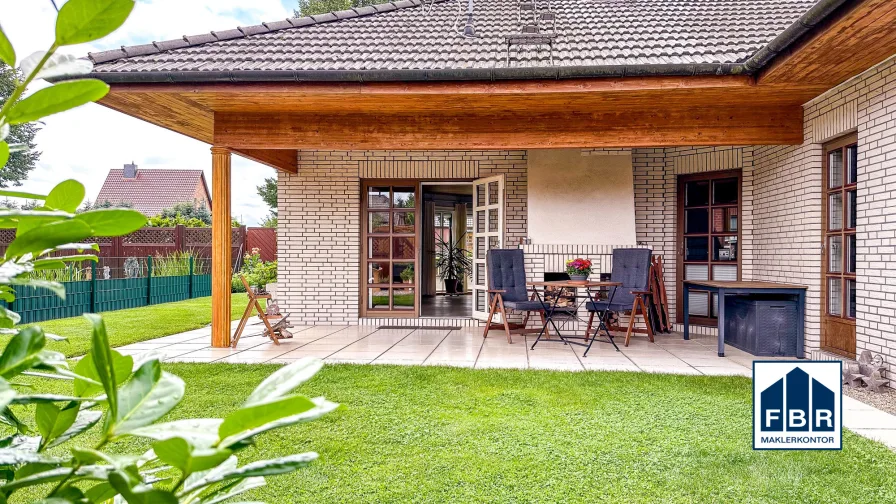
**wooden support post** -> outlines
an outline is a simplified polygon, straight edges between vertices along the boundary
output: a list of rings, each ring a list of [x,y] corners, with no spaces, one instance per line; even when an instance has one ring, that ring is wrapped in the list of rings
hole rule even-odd
[[[212,157],[212,277],[212,347],[225,348],[230,346],[231,304],[231,176],[231,151],[227,147],[211,147]]]

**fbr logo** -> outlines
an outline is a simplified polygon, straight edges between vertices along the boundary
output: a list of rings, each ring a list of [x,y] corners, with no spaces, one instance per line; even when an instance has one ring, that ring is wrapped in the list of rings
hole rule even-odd
[[[756,361],[753,368],[754,394],[753,449],[841,449],[841,406],[842,402],[841,385],[841,363],[837,361],[830,362]]]

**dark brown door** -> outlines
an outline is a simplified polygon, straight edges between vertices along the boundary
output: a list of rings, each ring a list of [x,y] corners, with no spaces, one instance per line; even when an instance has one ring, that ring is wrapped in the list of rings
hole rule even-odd
[[[417,181],[364,181],[361,212],[362,220],[362,303],[361,310],[362,316],[410,317],[419,315],[419,281],[416,273],[419,269],[418,239],[420,230],[418,218],[420,207]],[[322,249],[321,254],[330,253]]]
[[[856,246],[857,154],[856,135],[825,144],[824,212],[824,248],[822,295],[822,349],[855,358],[856,342]]]
[[[680,176],[678,182],[678,300],[682,296],[681,280],[740,280],[741,273],[739,252],[741,193],[741,170],[722,171]],[[690,323],[712,326],[717,325],[718,303],[717,294],[691,290],[689,296]],[[683,321],[680,309],[677,314],[678,322]]]

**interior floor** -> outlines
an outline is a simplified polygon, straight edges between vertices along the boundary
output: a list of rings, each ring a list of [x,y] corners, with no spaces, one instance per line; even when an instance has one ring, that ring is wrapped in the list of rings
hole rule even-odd
[[[472,294],[468,294],[453,296],[442,295],[430,296],[424,296],[421,300],[421,315],[425,317],[449,317],[453,318],[466,317],[470,317],[472,312]]]

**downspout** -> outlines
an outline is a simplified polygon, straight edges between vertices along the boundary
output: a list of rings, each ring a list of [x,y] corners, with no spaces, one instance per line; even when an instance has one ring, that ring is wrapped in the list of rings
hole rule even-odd
[[[743,63],[743,67],[746,73],[753,73],[764,67],[775,57],[798,39],[820,23],[828,16],[850,0],[820,0],[783,32]]]

